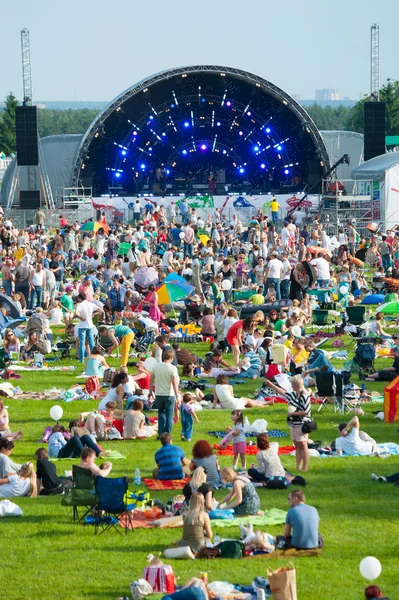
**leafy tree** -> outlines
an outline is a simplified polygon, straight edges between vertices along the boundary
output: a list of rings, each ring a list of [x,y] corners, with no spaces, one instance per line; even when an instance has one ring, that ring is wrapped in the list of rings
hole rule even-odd
[[[380,99],[386,103],[386,135],[399,135],[399,81],[393,81],[388,78],[386,84],[380,89]]]
[[[15,110],[19,103],[16,97],[10,92],[5,101],[5,106],[0,123],[0,151],[4,152],[6,156],[16,152],[16,142],[15,119]]]
[[[85,133],[91,123],[99,111],[96,109],[90,109],[87,108],[83,109],[53,110],[38,110],[38,127],[40,136],[43,137],[50,135]]]
[[[341,130],[345,128],[345,123],[350,113],[351,109],[352,108],[341,105],[337,107],[327,106],[323,108],[315,103],[311,106],[304,108],[320,130]]]

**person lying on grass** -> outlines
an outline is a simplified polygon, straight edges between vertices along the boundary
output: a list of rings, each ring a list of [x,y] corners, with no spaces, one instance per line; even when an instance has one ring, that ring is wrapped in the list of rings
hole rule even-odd
[[[95,476],[107,477],[111,471],[113,467],[112,463],[107,461],[105,462],[99,467],[95,464],[96,452],[91,448],[85,447],[82,451],[80,456],[80,460],[79,467],[85,469],[89,471]]]
[[[343,423],[339,424],[338,427],[340,437],[336,439],[335,444],[337,453],[340,457],[344,453],[348,455],[360,455],[365,456],[370,455],[376,452],[376,441],[364,432],[360,432],[360,423],[358,417],[354,416],[347,424]]]
[[[368,375],[366,378],[366,381],[391,381],[396,378],[399,374],[399,345],[392,347],[392,352],[394,359],[393,365],[384,369]]]
[[[51,458],[74,458],[79,457],[85,445],[86,447],[92,448],[97,456],[101,456],[102,452],[99,446],[97,446],[89,435],[83,435],[79,437],[75,435],[70,438],[67,443],[63,434],[64,429],[61,425],[57,424],[52,429],[52,434],[49,439],[48,444],[48,453]]]
[[[37,492],[36,473],[33,464],[29,462],[21,466],[19,474],[7,474],[5,478],[0,479],[0,498],[6,498],[26,496],[33,497],[37,497]]]

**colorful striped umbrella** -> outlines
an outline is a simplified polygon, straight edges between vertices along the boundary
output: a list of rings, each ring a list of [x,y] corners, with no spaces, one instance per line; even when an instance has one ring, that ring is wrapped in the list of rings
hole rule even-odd
[[[107,234],[108,235],[110,230],[109,226],[105,224],[95,221],[89,221],[91,222],[84,223],[80,228],[81,231],[93,231],[97,233],[99,229],[103,229],[106,235]]]
[[[157,293],[158,299],[159,304],[170,304],[186,298],[188,296],[194,291],[194,287],[186,283],[175,281],[173,282],[167,282],[163,284],[157,289]]]

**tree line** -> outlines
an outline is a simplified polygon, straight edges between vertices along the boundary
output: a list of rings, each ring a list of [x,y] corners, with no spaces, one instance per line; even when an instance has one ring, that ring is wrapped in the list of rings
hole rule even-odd
[[[43,137],[51,135],[68,134],[84,134],[99,111],[95,109],[82,109],[52,110],[38,109],[38,123],[39,135]],[[369,99],[366,98],[356,103],[352,108],[341,105],[337,107],[327,106],[323,108],[316,104],[306,107],[306,111],[320,130],[343,130],[363,133],[363,103]],[[4,110],[0,112],[0,151],[8,155],[16,152],[15,125],[15,108],[19,104],[16,97],[11,93],[6,97]],[[380,99],[386,102],[386,135],[399,135],[399,81],[388,79],[380,91]]]

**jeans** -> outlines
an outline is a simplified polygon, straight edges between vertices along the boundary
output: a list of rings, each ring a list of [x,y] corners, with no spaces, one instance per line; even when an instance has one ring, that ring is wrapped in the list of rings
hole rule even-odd
[[[94,342],[93,329],[91,328],[81,328],[78,330],[79,334],[79,361],[83,363],[84,361],[85,345],[87,340],[91,352],[94,346]]]
[[[173,426],[173,420],[175,397],[173,396],[163,396],[155,395],[155,406],[158,410],[158,436],[165,432],[171,433]]]
[[[9,280],[4,280],[3,278],[2,284],[3,282],[3,286],[6,296],[11,296],[12,290],[12,282]]]
[[[384,271],[388,271],[387,270],[390,266],[391,261],[390,256],[390,254],[385,254],[381,256],[382,260],[382,265],[384,269]]]
[[[249,469],[248,470],[248,476],[254,481],[260,483],[267,482],[269,478],[267,478],[264,474],[260,472],[255,468],[251,468]]]
[[[257,369],[251,368],[251,367],[245,371],[240,372],[240,378],[244,378],[255,379],[260,377],[260,371]]]
[[[399,473],[397,473],[390,476],[386,476],[386,479],[388,483],[398,483],[399,481]]]
[[[270,284],[274,284],[275,291],[276,295],[276,300],[280,300],[281,299],[280,288],[280,279],[272,278],[267,278],[267,285],[269,288]]]
[[[29,291],[29,286],[23,286],[15,285],[15,292],[21,293],[24,297],[26,302],[27,307],[29,304],[29,295],[30,289]]]
[[[328,287],[330,283],[330,279],[319,279],[318,278],[317,283],[320,288],[326,288]]]
[[[100,448],[93,442],[92,438],[88,435],[84,435],[79,438],[78,436],[74,436],[70,438],[70,439],[63,448],[61,448],[56,458],[79,458],[84,447],[88,447],[93,449],[98,457],[101,452]]]
[[[189,244],[185,242],[184,243],[184,258],[193,256],[193,244]]]
[[[35,299],[36,301],[36,307],[40,307],[42,303],[43,286],[34,286],[32,290],[31,291],[30,302],[29,306],[32,311],[35,305]]]
[[[181,409],[181,423],[182,429],[181,434],[187,441],[191,441],[193,433],[193,417],[183,409]]]
[[[272,216],[272,220],[273,224],[276,224],[278,221],[278,212],[274,211],[273,210],[271,214]]]
[[[283,299],[287,299],[289,298],[290,288],[290,281],[287,279],[283,280],[281,280],[280,288],[281,292],[281,298]]]

